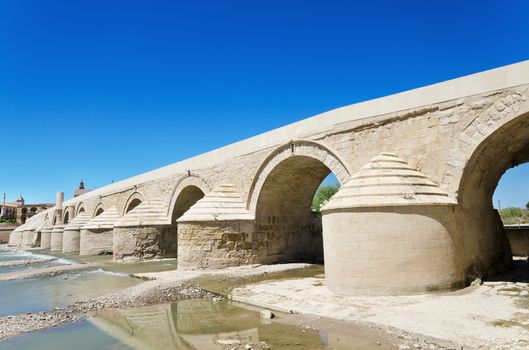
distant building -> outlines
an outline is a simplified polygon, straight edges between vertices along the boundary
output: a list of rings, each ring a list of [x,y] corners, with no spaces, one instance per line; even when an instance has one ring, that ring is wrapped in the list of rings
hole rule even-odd
[[[92,191],[92,189],[85,189],[85,186],[83,180],[81,180],[78,188],[74,192],[74,197],[77,197],[85,193]]]
[[[31,204],[25,203],[25,199],[21,195],[16,202],[5,202],[5,207],[3,202],[0,202],[0,217],[3,219],[16,219],[16,224],[22,224],[26,222],[26,220],[34,215],[54,206],[54,203],[45,203]]]

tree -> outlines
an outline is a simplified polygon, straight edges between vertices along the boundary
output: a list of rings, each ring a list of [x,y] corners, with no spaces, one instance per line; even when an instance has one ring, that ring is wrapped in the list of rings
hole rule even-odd
[[[312,206],[312,210],[319,212],[322,205],[327,201],[337,192],[341,185],[337,184],[331,184],[329,185],[320,185],[313,199]]]
[[[529,210],[529,202],[527,202],[526,207],[527,210]]]

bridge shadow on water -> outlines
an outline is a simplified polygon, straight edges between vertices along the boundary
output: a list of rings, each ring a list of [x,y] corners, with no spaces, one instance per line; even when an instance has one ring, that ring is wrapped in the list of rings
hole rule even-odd
[[[529,283],[529,262],[527,257],[513,257],[513,261],[511,267],[505,271],[492,276],[485,279],[486,282],[516,282]]]

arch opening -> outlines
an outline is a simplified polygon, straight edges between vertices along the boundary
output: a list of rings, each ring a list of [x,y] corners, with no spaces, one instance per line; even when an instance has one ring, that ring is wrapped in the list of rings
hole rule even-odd
[[[176,220],[182,216],[192,206],[199,200],[203,198],[206,194],[200,188],[194,185],[189,185],[182,190],[179,194],[177,198],[173,209],[172,218],[172,224],[176,226]]]
[[[324,262],[321,217],[313,204],[316,192],[322,183],[332,172],[324,163],[317,159],[302,155],[293,155],[278,163],[265,179],[256,203],[256,234],[262,251],[261,256],[264,263],[270,263],[300,261],[306,261],[320,263]]]
[[[502,177],[494,193],[493,200],[494,207],[499,213],[507,239],[510,245],[515,267],[523,267],[525,271],[529,271],[529,265],[526,258],[529,254],[529,163],[525,163],[513,168],[509,169]]]
[[[197,202],[205,196],[205,194],[203,190],[197,186],[193,185],[188,185],[181,190],[178,194],[174,203],[173,210],[171,214],[171,224],[169,233],[174,243],[174,250],[178,256],[178,225],[176,221],[179,218],[193,206]]]
[[[100,215],[104,212],[104,209],[101,207],[97,209],[95,213],[95,215],[96,217]]]
[[[63,219],[63,224],[68,224],[69,222],[69,213],[67,210],[66,212]]]
[[[529,162],[529,113],[525,113],[504,124],[487,137],[483,139],[473,151],[466,165],[460,180],[458,195],[459,208],[456,214],[458,229],[464,240],[465,271],[468,282],[477,277],[482,278],[504,270],[512,264],[512,253],[498,209],[494,207],[493,196],[501,178],[509,169]],[[528,177],[525,181],[529,181]]]
[[[126,209],[125,214],[129,212],[135,208],[143,202],[138,198],[134,198],[128,205]]]

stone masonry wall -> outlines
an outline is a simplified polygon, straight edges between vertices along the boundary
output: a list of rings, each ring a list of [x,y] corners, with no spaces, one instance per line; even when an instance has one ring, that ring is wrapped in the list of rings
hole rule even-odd
[[[177,250],[176,233],[167,226],[147,226],[143,227],[114,227],[113,244],[114,260],[134,260],[160,258],[171,258],[177,256]]]
[[[191,222],[179,223],[178,234],[178,269],[186,270],[209,269],[214,269],[255,263],[259,262],[259,256],[257,256],[253,239],[254,223],[246,221],[233,221],[229,222],[221,221],[215,222]]]

